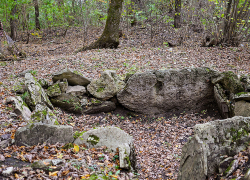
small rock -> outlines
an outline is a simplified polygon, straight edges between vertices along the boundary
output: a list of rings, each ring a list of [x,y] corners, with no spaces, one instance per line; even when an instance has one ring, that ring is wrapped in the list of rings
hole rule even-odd
[[[12,118],[16,119],[18,117],[17,114],[11,112],[9,115],[11,119]]]
[[[128,144],[126,143],[119,146],[119,156],[120,168],[125,169],[130,169],[130,162],[129,158],[130,154],[130,148]]]
[[[55,97],[61,95],[61,91],[60,87],[58,83],[54,84],[53,85],[48,87],[47,91],[47,95],[50,97]]]
[[[85,94],[86,92],[86,88],[83,86],[78,85],[76,86],[68,86],[68,89],[66,91],[67,94],[70,94],[74,96],[81,96]]]
[[[11,134],[3,134],[5,135],[1,135],[1,139],[3,140],[6,140],[10,138],[11,136]]]
[[[25,91],[25,86],[24,81],[23,83],[21,79],[20,81],[16,82],[13,86],[12,90],[16,93],[19,94],[23,94]]]
[[[52,159],[51,161],[53,166],[55,166],[65,163],[65,160],[63,159]]]
[[[24,102],[20,96],[16,96],[18,97],[9,97],[6,99],[6,103],[9,104],[13,104],[15,106],[14,113],[18,115],[21,115],[24,120],[26,121],[30,120],[31,112],[30,110]]]
[[[68,84],[67,79],[64,78],[62,82],[58,82],[60,88],[62,93],[65,93],[68,87]]]
[[[80,100],[81,106],[86,106],[88,103],[88,99],[85,97]]]
[[[14,169],[13,167],[8,167],[6,170],[2,171],[3,176],[7,177],[11,175],[13,173]]]
[[[106,70],[101,74],[100,78],[92,81],[91,82],[87,87],[88,92],[94,96],[95,97],[102,100],[107,100],[111,98],[117,94],[120,90],[124,88],[125,84],[124,82],[120,80],[115,71],[110,70]]]
[[[58,125],[59,123],[57,122],[57,118],[53,112],[48,107],[41,104],[37,104],[34,111],[32,112],[31,119],[34,122],[41,122],[47,124]]]
[[[5,157],[4,156],[0,154],[0,161],[5,161]]]

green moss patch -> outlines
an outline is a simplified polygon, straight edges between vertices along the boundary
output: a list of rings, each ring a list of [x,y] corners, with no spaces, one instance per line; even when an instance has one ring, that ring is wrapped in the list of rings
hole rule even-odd
[[[99,141],[99,137],[98,137],[94,135],[89,135],[88,140],[87,138],[87,142],[93,145],[96,145]]]

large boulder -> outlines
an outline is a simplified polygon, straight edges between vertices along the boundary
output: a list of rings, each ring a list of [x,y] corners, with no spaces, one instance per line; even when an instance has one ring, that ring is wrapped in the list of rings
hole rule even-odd
[[[95,97],[102,100],[107,100],[111,98],[117,94],[117,92],[123,88],[124,88],[125,84],[125,83],[118,78],[115,71],[110,70],[106,70],[101,74],[100,78],[92,81],[91,82],[87,87],[88,92],[94,96]]]
[[[80,75],[73,72],[69,69],[65,69],[61,71],[54,74],[53,75],[52,79],[54,83],[58,81],[59,80],[67,79],[68,84],[73,86],[76,85],[86,86],[90,83],[90,79],[89,79],[85,77]]]
[[[77,98],[77,97],[70,94],[62,93],[60,96],[54,97],[51,99],[51,103],[52,102],[54,106],[59,107],[65,110],[66,111],[74,113],[82,113],[82,109],[80,101],[81,100]]]
[[[196,110],[194,111],[202,110],[205,106],[214,101],[213,94],[213,86],[210,80],[212,77],[216,77],[218,74],[217,72],[211,69],[207,68],[196,68],[192,69],[172,70],[162,70],[150,71],[142,73],[137,73],[131,76],[128,80],[126,85],[124,89],[120,91],[117,95],[118,100],[122,105],[130,110],[146,114],[154,114],[163,113],[170,110],[182,110],[180,111],[189,110]]]
[[[38,82],[32,75],[31,73],[26,73],[25,76],[25,84],[27,92],[26,92],[27,94],[26,99],[29,99],[25,101],[29,107],[33,110],[35,110],[36,105],[39,104],[43,104],[47,106],[51,109],[53,109],[53,106],[50,101],[47,95],[44,90]]]
[[[33,123],[18,129],[15,134],[15,144],[19,146],[31,146],[44,143],[56,144],[57,142],[62,143],[72,143],[74,139],[73,136],[73,127],[69,126],[61,125],[52,125],[41,123]]]
[[[15,108],[14,111],[17,115],[21,115],[24,120],[26,121],[30,120],[31,116],[31,112],[27,105],[20,96],[15,96],[17,97],[9,97],[6,99],[6,103],[13,104]]]
[[[119,158],[121,166],[121,168],[130,169],[131,169],[135,170],[136,162],[136,156],[133,143],[133,137],[132,137],[128,134],[122,130],[116,127],[102,127],[96,129],[90,130],[84,133],[74,141],[74,143],[79,145],[84,144],[88,147],[91,148],[96,148],[100,147],[105,146],[110,150],[114,152],[116,152],[118,147],[119,151]]]
[[[31,115],[31,119],[33,123],[36,122],[41,122],[47,124],[58,125],[59,123],[57,122],[57,118],[53,112],[46,106],[39,104],[37,104],[35,109],[32,113]]]
[[[223,120],[219,120],[203,124],[199,124],[194,127],[194,134],[192,138],[183,146],[182,150],[182,154],[178,176],[178,180],[203,180],[207,179],[215,173],[219,171],[221,161],[220,157],[225,155],[226,156],[233,156],[240,151],[246,148],[250,141],[249,132],[250,134],[250,117],[242,117],[236,116],[229,119]]]

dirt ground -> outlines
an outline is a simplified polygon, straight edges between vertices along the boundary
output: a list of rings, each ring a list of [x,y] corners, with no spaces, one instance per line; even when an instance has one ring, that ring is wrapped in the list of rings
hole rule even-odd
[[[125,27],[123,30],[124,35],[120,39],[120,44],[118,49],[99,49],[82,52],[75,54],[73,53],[76,49],[97,39],[101,34],[103,28],[90,28],[85,39],[82,28],[70,28],[63,38],[64,30],[58,29],[43,30],[42,32],[33,32],[27,45],[27,38],[24,33],[19,35],[17,43],[17,47],[27,53],[27,58],[16,61],[0,61],[0,136],[8,134],[14,135],[16,129],[27,124],[19,117],[15,118],[11,117],[12,106],[4,104],[7,96],[14,96],[12,89],[13,84],[19,80],[18,74],[26,70],[31,70],[37,79],[43,78],[51,82],[52,74],[65,68],[70,68],[78,72],[91,79],[98,78],[103,70],[110,69],[116,70],[117,73],[123,80],[127,72],[142,72],[154,69],[175,69],[199,67],[210,67],[221,72],[226,71],[232,71],[239,75],[246,74],[250,74],[250,46],[245,42],[239,47],[200,47],[201,40],[205,33],[197,33],[185,27],[181,29],[175,30],[169,26],[160,28],[151,35],[149,28],[134,27],[128,31]],[[221,118],[215,104],[199,112],[168,112],[165,114],[154,116],[148,116],[131,112],[119,106],[115,111],[108,113],[103,113],[92,115],[76,115],[67,113],[55,107],[55,110],[59,123],[73,126],[75,131],[86,131],[94,127],[113,126],[119,127],[134,137],[138,164],[138,172],[131,175],[127,172],[121,171],[116,178],[121,179],[131,178],[146,179],[176,179],[181,155],[181,148],[186,143],[193,132],[192,130],[194,125],[200,123],[204,123]],[[24,177],[23,172],[27,172],[27,176],[36,178],[41,177],[45,179],[52,176],[44,171],[36,171],[19,167],[14,172],[18,175],[12,174],[13,177]],[[16,153],[25,154],[29,157],[31,156],[29,148],[18,148],[13,146],[0,151],[3,156],[21,159]],[[81,168],[71,170],[65,175],[60,178],[68,177],[74,174],[76,179],[95,172],[88,169]],[[173,47],[167,47],[165,42],[171,41],[177,41],[180,36],[184,36],[184,41],[181,46]],[[48,153],[42,157],[32,156],[31,160],[28,158],[22,160],[29,162],[33,162],[37,158],[50,158],[52,154]],[[111,168],[107,173],[110,178],[115,178],[109,174],[109,172],[116,173],[117,169]],[[82,153],[94,153],[82,150],[76,155],[80,157]],[[243,171],[239,170],[234,176],[240,177]],[[0,172],[8,166],[6,164],[0,167]],[[65,156],[72,156],[71,152],[65,152]],[[40,145],[38,149],[43,149],[46,145]]]

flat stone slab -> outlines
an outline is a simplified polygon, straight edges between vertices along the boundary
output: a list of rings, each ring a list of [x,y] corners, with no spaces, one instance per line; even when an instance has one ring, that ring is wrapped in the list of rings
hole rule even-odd
[[[73,128],[72,126],[60,125],[52,125],[40,123],[34,123],[18,129],[15,134],[15,144],[19,146],[30,146],[37,145],[38,143],[42,144],[45,143],[56,144],[57,142],[62,143],[72,143],[74,139],[73,136]]]
[[[68,84],[73,86],[76,85],[87,86],[89,84],[91,80],[85,77],[75,73],[73,71],[69,69],[65,69],[63,70],[58,72],[54,74],[53,73],[53,77],[52,79],[54,83],[58,81],[59,80],[63,80],[64,78],[67,79],[68,83]]]
[[[133,142],[133,137],[128,134],[124,131],[116,127],[102,127],[96,129],[90,130],[86,132],[81,136],[74,141],[74,143],[79,145],[84,144],[91,148],[93,147],[97,148],[98,147],[105,146],[109,149],[115,152],[116,152],[116,148],[125,143],[129,145],[131,145]]]
[[[250,117],[250,102],[248,102],[241,100],[243,101],[238,101],[235,103],[235,107],[234,111],[236,117],[237,116]]]

